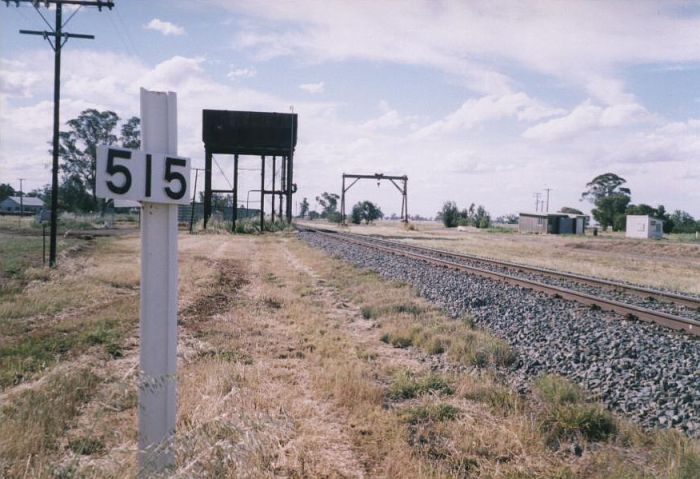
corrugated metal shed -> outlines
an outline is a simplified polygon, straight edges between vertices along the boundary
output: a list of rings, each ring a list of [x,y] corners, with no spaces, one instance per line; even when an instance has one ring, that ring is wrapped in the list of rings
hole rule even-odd
[[[550,234],[584,234],[586,221],[586,216],[582,215],[563,213],[520,213],[519,218],[519,233]]]

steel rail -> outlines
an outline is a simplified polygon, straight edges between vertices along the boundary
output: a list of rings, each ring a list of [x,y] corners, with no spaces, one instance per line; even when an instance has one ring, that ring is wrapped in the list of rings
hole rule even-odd
[[[603,310],[615,312],[627,318],[633,318],[662,325],[677,330],[682,330],[694,335],[700,336],[700,322],[695,320],[659,311],[652,310],[614,300],[603,298],[557,286],[548,285],[537,281],[523,278],[504,273],[492,271],[418,253],[410,252],[391,246],[380,245],[370,240],[360,239],[356,236],[350,237],[346,234],[339,235],[334,231],[304,226],[303,229],[333,237],[347,242],[356,244],[399,256],[407,257],[441,266],[446,268],[469,272],[489,279],[499,281],[537,291],[553,296],[578,302],[590,306],[595,305]],[[396,246],[406,246],[401,243],[397,243]]]
[[[689,307],[700,309],[700,299],[671,292],[662,291],[635,285],[621,283],[601,278],[597,278],[580,274],[560,271],[490,258],[481,256],[448,251],[422,246],[411,245],[403,242],[368,236],[374,241],[406,247],[428,252],[441,256],[466,259],[516,269],[520,271],[546,275],[568,279],[593,286],[602,286],[622,292],[632,293],[638,295]]]

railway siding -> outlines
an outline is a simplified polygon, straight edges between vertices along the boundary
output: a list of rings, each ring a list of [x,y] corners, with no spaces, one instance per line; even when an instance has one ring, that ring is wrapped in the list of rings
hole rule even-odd
[[[345,242],[342,237],[301,232],[301,238],[312,244],[359,266],[371,269],[385,277],[413,284],[421,295],[439,305],[455,317],[467,314],[473,317],[476,324],[509,341],[518,353],[518,359],[510,371],[511,379],[518,388],[526,389],[531,379],[546,372],[567,376],[582,386],[612,409],[627,415],[646,427],[676,427],[695,437],[700,436],[700,341],[693,337],[653,324],[633,320],[621,321],[617,315],[520,287],[433,265],[414,259],[386,254],[363,245]]]
[[[473,256],[459,254],[374,238],[364,238],[360,240],[375,242],[379,245],[395,248],[400,248],[420,254],[498,273],[561,288],[577,291],[588,295],[628,304],[685,318],[696,322],[700,334],[700,298],[669,291],[656,290],[637,285],[615,282],[608,280],[560,272]],[[350,238],[351,234],[342,236]]]

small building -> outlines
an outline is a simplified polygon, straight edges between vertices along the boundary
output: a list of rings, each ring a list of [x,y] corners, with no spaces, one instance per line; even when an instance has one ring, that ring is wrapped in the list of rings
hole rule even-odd
[[[649,216],[650,215],[626,215],[626,232],[625,236],[631,238],[651,238],[658,239],[663,237],[663,221]]]
[[[520,233],[553,234],[584,234],[586,224],[587,216],[583,215],[563,213],[541,213],[520,213],[518,227]]]
[[[34,214],[40,211],[45,206],[42,200],[36,197],[30,197],[24,196],[21,198],[17,196],[9,196],[0,203],[0,213],[19,214],[22,212],[28,215]]]

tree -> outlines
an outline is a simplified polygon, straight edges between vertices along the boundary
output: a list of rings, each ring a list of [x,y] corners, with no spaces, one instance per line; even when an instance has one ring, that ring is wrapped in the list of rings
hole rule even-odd
[[[309,203],[306,197],[304,197],[300,205],[300,207],[299,216],[304,219],[307,215],[309,211]]]
[[[670,233],[674,228],[674,222],[670,215],[666,211],[664,205],[659,205],[655,208],[652,207],[646,204],[641,204],[637,205],[630,205],[626,208],[625,215],[647,215],[658,219],[663,220],[663,233]],[[626,225],[625,225],[620,229],[624,230]]]
[[[362,207],[361,203],[357,203],[352,209],[351,214],[351,222],[354,224],[361,224],[362,218]]]
[[[336,222],[336,223],[341,221],[340,215],[337,210],[337,206],[340,196],[334,193],[324,192],[322,195],[315,198],[317,202],[321,205],[322,209],[320,216],[326,219],[331,222]]]
[[[137,117],[131,117],[121,126],[121,143],[124,148],[135,149],[140,149],[141,145],[140,136],[140,119]]]
[[[490,215],[483,206],[472,203],[468,209],[464,209],[459,212],[456,225],[461,226],[472,226],[478,228],[488,228],[491,224],[491,220]]]
[[[626,208],[630,201],[630,197],[623,194],[616,194],[609,196],[600,198],[595,202],[596,208],[592,209],[592,215],[605,231],[609,225],[615,231],[619,231],[624,230],[625,220],[625,214]]]
[[[351,219],[354,224],[360,224],[363,219],[368,224],[375,220],[383,217],[383,214],[379,207],[370,201],[363,201],[358,203],[352,208]]]
[[[223,210],[232,203],[232,195],[228,194],[228,195],[217,193],[212,193],[211,198],[211,205],[212,211],[219,210]],[[199,191],[199,199],[200,203],[204,203],[205,195],[203,191]]]
[[[337,211],[337,204],[340,197],[337,194],[333,193],[324,192],[322,195],[315,198],[317,202],[321,205],[322,209],[321,216],[326,218],[328,215]]]
[[[490,215],[481,204],[477,208],[475,213],[471,219],[472,225],[478,228],[486,228],[490,227],[491,221]]]
[[[442,209],[437,213],[438,218],[442,220],[443,225],[448,228],[456,227],[458,221],[459,215],[459,211],[457,206],[454,201],[446,201],[443,205]]]
[[[61,209],[74,212],[86,211],[90,210],[94,203],[94,199],[85,189],[80,178],[76,176],[70,176],[63,181],[59,188],[58,202]],[[50,201],[50,189],[48,195]]]
[[[113,133],[120,119],[114,111],[100,111],[93,109],[86,109],[78,117],[66,122],[70,130],[59,132],[59,155],[62,161],[63,182],[70,181],[70,190],[82,187],[91,198],[90,202],[83,206],[90,210],[96,209],[97,205],[95,186],[95,176],[96,148],[98,144],[112,145],[118,142],[119,138]],[[140,148],[140,120],[133,116],[123,124],[121,142],[124,147],[131,148]]]
[[[580,210],[575,208],[569,207],[563,207],[558,211],[561,213],[572,214],[583,215],[584,213]]]
[[[681,210],[676,210],[670,215],[670,219],[673,223],[673,228],[672,232],[677,233],[692,233],[700,230],[700,221],[696,221],[693,216],[686,212]]]
[[[582,193],[581,199],[588,199],[593,202],[602,197],[606,197],[618,194],[625,194],[629,196],[631,195],[631,189],[620,186],[626,183],[625,179],[613,173],[606,173],[597,176],[590,182],[586,186],[587,190]]]
[[[496,223],[507,224],[517,224],[519,220],[519,215],[514,213],[510,213],[512,214],[508,214],[501,216],[497,217],[495,221]]]
[[[13,187],[9,184],[5,183],[1,183],[0,186],[0,201],[4,201],[3,200],[10,196],[14,196],[16,192]]]
[[[622,186],[627,180],[613,173],[607,173],[597,176],[590,182],[586,186],[587,190],[582,193],[581,200],[587,199],[596,205],[592,210],[592,215],[601,225],[605,231],[608,226],[612,226],[613,230],[617,231],[624,228],[624,217],[627,206],[631,199],[630,197],[631,193],[630,189]]]

